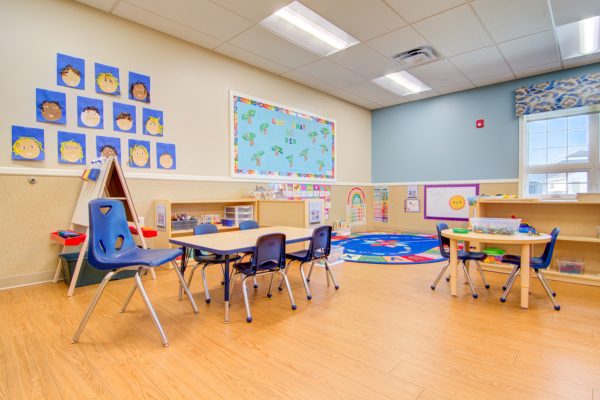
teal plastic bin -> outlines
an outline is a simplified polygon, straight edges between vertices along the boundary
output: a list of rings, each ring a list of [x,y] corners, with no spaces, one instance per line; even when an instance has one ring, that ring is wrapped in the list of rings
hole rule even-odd
[[[96,284],[100,283],[105,276],[110,271],[105,271],[97,270],[87,263],[87,254],[86,252],[82,265],[78,280],[75,286],[78,287]],[[72,276],[78,259],[79,253],[66,253],[59,255],[61,262],[63,272],[64,280],[67,285],[70,285]],[[131,271],[122,271],[116,274],[111,280],[123,279],[133,277],[136,271]]]

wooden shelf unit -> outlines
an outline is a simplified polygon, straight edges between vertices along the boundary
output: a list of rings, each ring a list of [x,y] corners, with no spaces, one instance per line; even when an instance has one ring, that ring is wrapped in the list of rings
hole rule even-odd
[[[173,237],[193,235],[193,229],[171,230],[171,223],[170,219],[172,214],[185,213],[197,217],[206,214],[219,214],[222,218],[224,215],[224,207],[234,205],[252,205],[254,212],[253,220],[258,220],[257,207],[257,200],[253,199],[221,200],[209,200],[155,200],[155,224],[156,222],[156,214],[158,207],[164,207],[166,218],[166,225],[165,229],[157,229],[158,235],[155,240],[157,248],[166,247],[170,246],[169,239]],[[224,226],[217,224],[218,231],[227,231],[238,230],[239,226]]]
[[[549,233],[555,227],[559,227],[561,231],[558,238],[552,263],[546,275],[550,279],[568,282],[600,286],[600,239],[597,235],[596,226],[600,224],[600,202],[568,200],[569,201],[524,199],[487,199],[483,198],[478,201],[474,207],[476,217],[488,217],[509,218],[513,215],[526,221],[536,228],[540,232]],[[558,273],[555,259],[564,257],[571,258],[582,258],[584,262],[584,273],[580,275]],[[483,268],[499,272],[509,272],[513,266],[506,264],[491,264],[485,263]],[[513,246],[503,246],[508,254],[518,254],[518,249]],[[543,246],[534,246],[533,255],[539,255],[543,250]]]

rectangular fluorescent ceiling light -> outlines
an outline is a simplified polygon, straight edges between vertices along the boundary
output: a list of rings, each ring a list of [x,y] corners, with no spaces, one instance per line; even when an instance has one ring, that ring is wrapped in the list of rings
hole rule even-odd
[[[308,50],[323,56],[327,56],[359,43],[359,41],[330,22],[305,6],[298,1],[294,1],[260,22],[263,27],[272,32]]]
[[[406,71],[402,71],[390,74],[374,79],[373,82],[387,90],[392,92],[401,96],[405,96],[431,90],[431,88],[421,81]]]
[[[556,31],[560,47],[561,54],[563,59],[567,59],[600,52],[600,16],[597,16],[567,24],[556,27]]]

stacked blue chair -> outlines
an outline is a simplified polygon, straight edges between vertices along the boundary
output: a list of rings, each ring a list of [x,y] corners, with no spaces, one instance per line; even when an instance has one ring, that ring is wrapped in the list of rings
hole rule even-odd
[[[300,262],[299,267],[301,276],[308,300],[312,300],[312,296],[308,286],[314,265],[316,261],[321,260],[325,266],[328,285],[329,283],[329,277],[333,281],[335,289],[338,290],[339,286],[336,280],[335,276],[328,263],[328,258],[331,248],[331,240],[332,226],[322,226],[315,229],[308,249],[298,251],[286,254],[286,257],[290,260],[284,274],[288,274],[292,261]],[[306,276],[303,268],[304,264],[311,262],[311,266],[309,272],[308,277]],[[282,290],[283,279],[278,289]]]
[[[473,298],[478,298],[478,295],[476,291],[472,280],[466,266],[466,261],[474,261],[478,269],[486,289],[490,288],[480,264],[487,256],[485,253],[477,252],[472,252],[464,250],[460,250],[458,253],[458,258],[461,262],[462,267],[468,282]],[[439,223],[436,228],[437,228],[440,252],[441,256],[449,260],[450,256],[449,249],[450,240],[442,236],[441,232],[444,230],[449,228],[447,224],[443,223]],[[438,283],[446,271],[449,265],[449,261],[448,261],[436,278],[434,282],[431,286],[431,290],[435,290]]]
[[[247,315],[247,323],[252,322],[252,317],[250,309],[246,284],[247,280],[263,274],[271,274],[271,278],[267,296],[272,297],[272,288],[273,278],[275,274],[280,274],[286,285],[292,308],[294,311],[296,307],[289,283],[286,276],[283,271],[285,267],[285,235],[280,233],[274,233],[261,236],[257,239],[254,253],[250,261],[246,262],[239,262],[234,264],[234,272],[231,285],[231,294],[233,292],[236,276],[241,275],[243,294]]]
[[[548,242],[541,257],[530,257],[530,268],[533,268],[539,280],[551,301],[556,311],[560,310],[560,306],[555,299],[556,294],[549,285],[542,271],[547,269],[550,265],[555,245],[560,229],[558,228],[554,228],[551,233],[551,241]],[[505,302],[508,295],[512,289],[521,267],[521,257],[516,255],[504,255],[501,262],[515,265],[503,287],[504,291],[500,300],[501,302]]]
[[[107,284],[114,275],[122,270],[135,270],[134,285],[130,291],[121,309],[123,313],[137,288],[150,313],[164,346],[168,346],[168,341],[163,329],[143,286],[140,274],[146,268],[152,268],[170,262],[196,314],[198,309],[175,261],[182,253],[180,249],[142,249],[137,247],[128,226],[124,207],[121,201],[109,199],[97,199],[89,202],[89,238],[88,263],[97,270],[109,271],[102,281],[79,326],[73,338],[73,343],[77,343],[85,327]]]

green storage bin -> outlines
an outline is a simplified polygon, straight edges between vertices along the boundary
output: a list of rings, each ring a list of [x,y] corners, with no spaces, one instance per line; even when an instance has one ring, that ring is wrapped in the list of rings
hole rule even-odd
[[[97,270],[87,263],[87,254],[86,252],[82,265],[78,280],[75,286],[78,287],[96,284],[100,283],[109,271],[105,271]],[[67,285],[70,285],[71,279],[80,253],[65,253],[59,255],[61,262],[63,272],[64,280]],[[133,277],[137,271],[126,270],[128,271],[122,271],[116,274],[111,280],[123,279]]]

